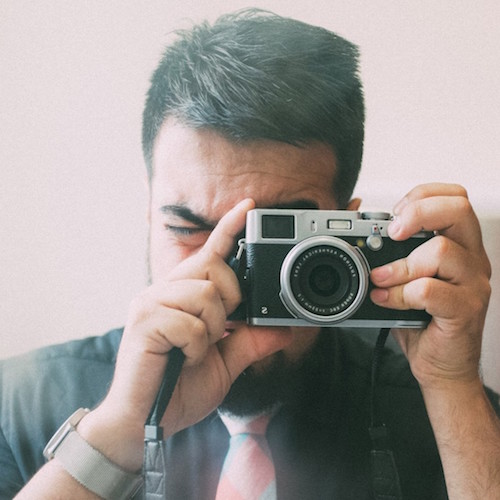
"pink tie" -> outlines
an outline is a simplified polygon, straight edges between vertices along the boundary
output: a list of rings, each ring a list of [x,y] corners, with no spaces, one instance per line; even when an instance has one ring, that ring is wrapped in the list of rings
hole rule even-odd
[[[221,414],[221,418],[226,426],[231,436],[229,449],[225,459],[216,495],[216,500],[276,500],[276,490],[275,471],[265,433],[271,416],[266,414],[249,418],[244,417],[240,418]]]

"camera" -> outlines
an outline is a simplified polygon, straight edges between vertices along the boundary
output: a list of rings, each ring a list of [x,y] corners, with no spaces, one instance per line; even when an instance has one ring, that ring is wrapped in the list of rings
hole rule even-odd
[[[237,274],[245,300],[228,319],[233,320],[245,320],[249,324],[261,326],[336,326],[378,328],[422,328],[429,322],[430,316],[422,310],[397,310],[379,307],[370,300],[369,292],[372,287],[369,274],[371,269],[407,256],[417,247],[432,237],[433,233],[421,232],[404,241],[393,241],[386,232],[392,216],[384,212],[362,212],[330,210],[275,209],[255,209],[248,212],[244,238],[240,239],[230,264]]]

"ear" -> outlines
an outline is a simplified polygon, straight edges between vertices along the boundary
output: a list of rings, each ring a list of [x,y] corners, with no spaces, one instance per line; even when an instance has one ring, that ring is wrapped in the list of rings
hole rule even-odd
[[[360,198],[353,198],[348,204],[346,210],[354,211],[358,211],[362,201]]]

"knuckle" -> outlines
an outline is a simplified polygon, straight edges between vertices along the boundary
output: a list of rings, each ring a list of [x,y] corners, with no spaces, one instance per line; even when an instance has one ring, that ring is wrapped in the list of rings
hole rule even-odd
[[[412,280],[415,274],[415,265],[414,261],[413,256],[411,253],[408,257],[401,259],[400,264],[401,270],[406,279]]]
[[[485,310],[485,305],[484,301],[478,296],[476,295],[472,297],[471,297],[467,300],[468,308],[470,312],[470,316],[472,317],[476,317],[483,314]]]
[[[439,260],[442,260],[449,255],[451,243],[449,239],[441,235],[436,235],[432,240],[433,244],[435,247],[435,251],[437,256]]]
[[[194,339],[198,339],[206,337],[207,333],[207,328],[205,322],[198,318],[194,316],[190,316],[190,321],[189,330],[191,334]]]
[[[419,282],[419,294],[420,298],[423,303],[428,303],[432,298],[434,290],[434,280],[430,278],[422,278]]]
[[[427,197],[429,189],[429,185],[427,184],[421,184],[417,186],[412,190],[412,194],[414,197],[419,199]]]
[[[492,288],[491,283],[489,278],[488,276],[485,280],[485,290],[488,297],[488,298],[491,296],[492,292]]]
[[[467,189],[463,186],[459,184],[454,184],[453,187],[456,191],[457,196],[459,196],[468,199],[468,194]]]
[[[243,300],[243,296],[241,291],[239,287],[235,289],[233,294],[229,296],[228,295],[227,304],[227,308],[235,309],[242,301]]]
[[[217,288],[215,284],[211,281],[203,281],[200,285],[200,292],[203,299],[207,301],[212,302],[216,301],[219,297],[219,293]]]
[[[468,216],[472,214],[474,211],[472,205],[467,197],[462,196],[458,196],[456,200],[456,208],[458,212],[464,216]]]
[[[481,284],[481,292],[480,297],[482,297],[482,301],[483,307],[487,307],[491,297],[492,291],[492,289],[490,281],[485,277],[482,283]]]
[[[149,290],[146,290],[139,293],[136,297],[132,299],[129,309],[129,316],[132,320],[139,321],[148,317],[152,314],[154,309],[154,305],[149,293]]]
[[[199,251],[198,256],[200,261],[198,264],[203,266],[205,269],[209,269],[214,266],[215,266],[220,257],[217,253],[210,248],[208,248],[205,246]]]
[[[396,288],[393,294],[393,298],[395,299],[395,302],[398,307],[407,308],[410,301],[410,291],[408,287],[406,286],[402,286]]]
[[[484,252],[484,256],[483,259],[484,265],[485,275],[488,281],[488,283],[492,276],[492,267],[491,262],[487,255],[486,256],[486,252]]]
[[[410,219],[415,220],[421,220],[424,213],[424,205],[421,200],[411,203],[408,207],[408,214]]]

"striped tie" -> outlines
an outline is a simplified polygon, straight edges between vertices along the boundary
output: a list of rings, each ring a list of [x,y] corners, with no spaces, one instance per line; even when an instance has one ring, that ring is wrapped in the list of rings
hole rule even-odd
[[[229,449],[225,459],[217,491],[216,500],[276,500],[276,489],[275,470],[265,435],[266,429],[271,416],[266,414],[255,417],[236,417],[220,414],[221,418],[228,430],[231,436]]]

